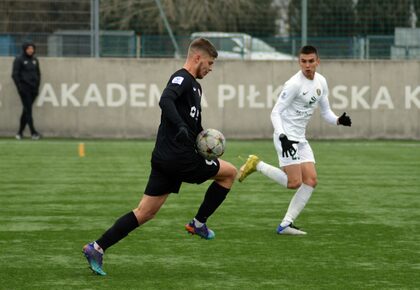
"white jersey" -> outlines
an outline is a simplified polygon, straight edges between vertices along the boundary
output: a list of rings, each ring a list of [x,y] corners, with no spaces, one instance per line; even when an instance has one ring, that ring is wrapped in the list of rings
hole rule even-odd
[[[271,116],[271,120],[274,127],[274,134],[278,135],[282,133],[286,135],[288,139],[302,142],[306,141],[305,133],[308,122],[319,104],[323,118],[329,123],[336,124],[338,116],[334,114],[330,108],[328,97],[328,88],[326,79],[320,73],[315,73],[313,80],[306,78],[300,70],[286,82],[272,111]]]

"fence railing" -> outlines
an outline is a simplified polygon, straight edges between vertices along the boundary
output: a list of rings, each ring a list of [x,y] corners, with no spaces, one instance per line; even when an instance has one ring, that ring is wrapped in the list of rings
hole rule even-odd
[[[21,46],[24,41],[30,40],[37,44],[37,56],[62,57],[89,57],[93,56],[91,44],[91,31],[57,31],[53,33],[33,33],[29,34],[19,33],[6,33],[0,34],[0,56],[14,56],[21,53]],[[175,58],[175,50],[171,39],[165,35],[136,35],[134,31],[101,31],[100,38],[100,57],[150,58]],[[308,43],[318,47],[321,58],[326,59],[392,59],[392,49],[395,39],[394,35],[384,36],[369,35],[365,37],[308,37]],[[259,39],[281,53],[295,56],[301,45],[301,37],[268,37]],[[181,57],[185,56],[188,45],[191,40],[191,36],[177,36],[176,40],[181,52]],[[414,58],[408,53],[397,58]]]

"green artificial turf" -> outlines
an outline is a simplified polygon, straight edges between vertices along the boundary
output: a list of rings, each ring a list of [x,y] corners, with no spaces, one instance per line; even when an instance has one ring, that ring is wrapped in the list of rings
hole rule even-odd
[[[0,289],[251,289],[414,289],[420,286],[420,143],[413,141],[311,141],[317,162],[318,185],[309,203],[295,223],[309,234],[297,237],[277,235],[275,231],[295,191],[285,189],[257,172],[251,175],[242,183],[236,183],[221,207],[208,221],[208,226],[216,232],[216,240],[206,241],[185,233],[184,226],[195,214],[209,182],[199,185],[184,184],[179,195],[171,195],[155,219],[139,228],[106,252],[104,259],[104,270],[109,274],[104,277],[92,275],[80,250],[84,244],[98,238],[116,219],[136,206],[143,192],[149,173],[153,141],[85,140],[86,157],[78,157],[78,140],[61,140],[19,141],[0,139]],[[271,141],[244,141],[228,140],[226,153],[222,158],[239,167],[250,152],[256,154],[267,162],[278,166],[277,156]]]

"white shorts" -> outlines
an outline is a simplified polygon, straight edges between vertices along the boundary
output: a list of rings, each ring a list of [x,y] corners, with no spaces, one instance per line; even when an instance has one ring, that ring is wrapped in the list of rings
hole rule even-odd
[[[302,164],[300,163],[310,162],[315,163],[315,160],[314,155],[312,149],[309,144],[308,141],[300,142],[296,144],[293,145],[296,150],[296,154],[292,158],[289,153],[289,157],[282,157],[282,150],[281,143],[279,139],[279,135],[273,134],[273,139],[274,145],[278,155],[279,162],[279,166],[282,167],[295,164]]]

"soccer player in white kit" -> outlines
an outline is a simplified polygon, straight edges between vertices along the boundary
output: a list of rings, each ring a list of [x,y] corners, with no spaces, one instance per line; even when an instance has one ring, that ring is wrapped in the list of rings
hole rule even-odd
[[[320,74],[315,71],[320,62],[319,56],[316,48],[308,45],[301,48],[299,55],[299,63],[301,70],[294,75],[286,82],[274,107],[271,114],[271,119],[274,129],[273,139],[279,160],[280,168],[271,165],[264,162],[256,155],[250,155],[246,162],[240,169],[239,178],[240,183],[251,173],[258,171],[287,188],[297,190],[290,203],[287,211],[283,219],[277,228],[277,234],[302,235],[307,233],[295,227],[293,223],[305,206],[317,184],[317,177],[314,154],[305,136],[306,127],[316,108],[320,107],[322,117],[330,124],[337,125],[351,126],[351,118],[344,113],[339,117],[332,112],[328,99],[328,88],[326,79]]]

